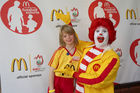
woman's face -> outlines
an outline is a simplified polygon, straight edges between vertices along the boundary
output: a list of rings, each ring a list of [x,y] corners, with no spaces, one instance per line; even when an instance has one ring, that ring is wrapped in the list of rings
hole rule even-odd
[[[64,41],[66,45],[70,45],[74,44],[74,34],[71,35],[67,33],[63,32],[62,31],[63,36],[62,34],[63,41]]]
[[[101,26],[97,27],[97,28],[94,33],[94,37],[95,45],[106,46],[108,44],[109,36],[108,31],[105,27]]]

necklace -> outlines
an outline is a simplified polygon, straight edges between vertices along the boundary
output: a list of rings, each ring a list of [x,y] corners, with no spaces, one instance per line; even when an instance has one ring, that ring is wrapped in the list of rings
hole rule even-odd
[[[69,53],[73,54],[72,50],[75,49],[75,44],[74,46],[69,49],[70,48],[65,48],[68,50],[67,55],[69,55]]]

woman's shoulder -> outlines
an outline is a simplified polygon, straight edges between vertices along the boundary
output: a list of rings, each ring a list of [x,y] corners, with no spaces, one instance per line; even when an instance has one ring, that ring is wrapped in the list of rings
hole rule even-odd
[[[55,51],[55,53],[58,53],[65,50],[65,48],[63,47],[58,47]]]

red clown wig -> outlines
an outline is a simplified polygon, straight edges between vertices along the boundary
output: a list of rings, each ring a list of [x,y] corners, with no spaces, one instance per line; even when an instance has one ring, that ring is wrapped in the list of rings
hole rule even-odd
[[[111,44],[116,38],[116,32],[114,28],[113,24],[109,19],[105,18],[97,18],[93,20],[89,29],[89,39],[92,41],[94,41],[94,33],[97,28],[97,27],[102,26],[106,28],[107,28],[109,35],[109,39],[108,44]]]

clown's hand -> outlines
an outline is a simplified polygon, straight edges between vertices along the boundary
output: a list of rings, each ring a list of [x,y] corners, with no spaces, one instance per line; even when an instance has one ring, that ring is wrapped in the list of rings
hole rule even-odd
[[[67,10],[67,14],[66,15],[58,12],[55,13],[55,15],[57,19],[61,19],[65,24],[70,24],[71,22],[70,14]]]
[[[74,72],[75,72],[72,68],[68,67],[65,67],[64,71],[65,69],[65,75],[72,77],[73,77]]]

